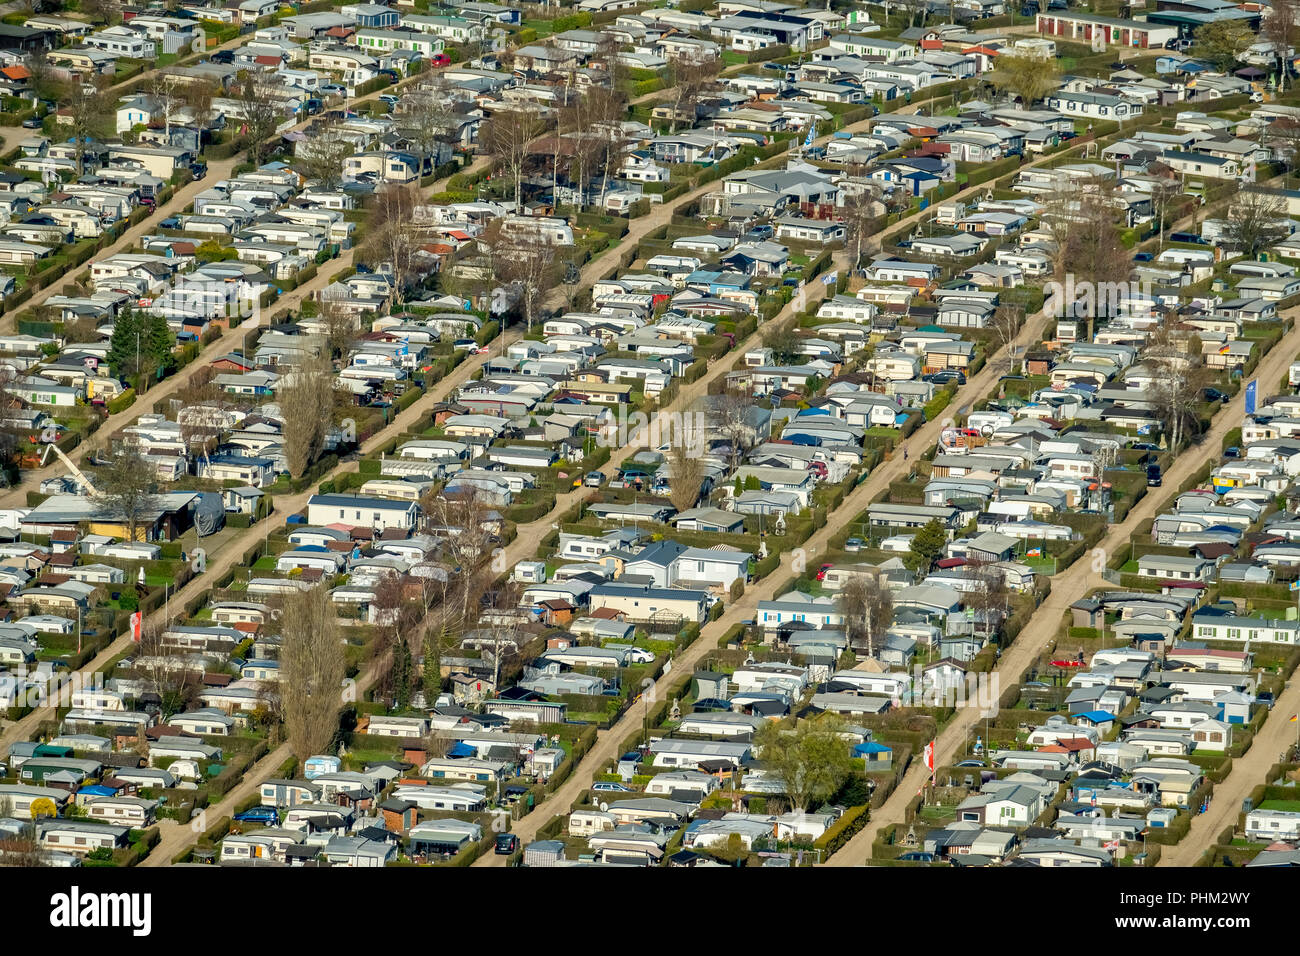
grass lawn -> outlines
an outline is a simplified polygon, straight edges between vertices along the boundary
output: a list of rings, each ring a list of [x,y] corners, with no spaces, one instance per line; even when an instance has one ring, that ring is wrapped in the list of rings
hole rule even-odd
[[[535,31],[539,39],[549,36],[553,33],[553,25],[551,20],[530,20],[526,19],[522,21],[521,27],[525,29],[531,29]]]
[[[1265,800],[1260,805],[1258,809],[1265,810],[1295,812],[1300,812],[1300,800]]]
[[[1295,619],[1294,609],[1289,606],[1284,608],[1255,606],[1253,609],[1253,615],[1263,618],[1282,620]]]
[[[939,806],[924,806],[918,811],[918,816],[927,821],[946,823],[955,819],[955,807]]]

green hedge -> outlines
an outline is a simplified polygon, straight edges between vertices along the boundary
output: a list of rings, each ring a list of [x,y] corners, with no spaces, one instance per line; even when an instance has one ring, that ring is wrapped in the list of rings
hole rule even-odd
[[[827,857],[838,851],[855,835],[865,827],[869,819],[868,806],[863,805],[850,808],[814,842],[814,847],[824,851]]]
[[[105,404],[110,415],[116,414],[129,408],[134,402],[136,398],[136,394],[134,388],[127,388],[122,394],[109,401]]]

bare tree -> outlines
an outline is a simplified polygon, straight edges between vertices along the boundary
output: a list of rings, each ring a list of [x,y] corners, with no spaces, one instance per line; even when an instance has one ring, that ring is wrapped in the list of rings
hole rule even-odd
[[[975,611],[977,618],[982,618],[987,626],[996,632],[1001,626],[1008,612],[1010,601],[1010,591],[1007,585],[1005,572],[992,561],[968,561],[967,570],[976,583],[975,589],[963,593],[963,602],[966,607]]]
[[[239,105],[243,127],[248,139],[248,156],[255,166],[260,166],[268,152],[268,142],[287,115],[287,111],[280,97],[278,88],[268,74],[259,71],[247,70],[238,75],[234,90],[234,98]]]
[[[589,128],[595,143],[595,159],[602,172],[602,181],[599,204],[600,208],[604,209],[611,171],[617,167],[622,157],[627,138],[623,130],[623,122],[626,116],[627,106],[626,97],[615,82],[611,81],[611,88],[597,87],[588,93],[590,124]]]
[[[468,619],[471,597],[481,592],[483,582],[479,577],[491,558],[493,546],[493,532],[488,514],[493,505],[477,488],[470,486],[449,494],[427,494],[421,503],[422,510],[435,533],[443,537],[443,551],[448,561],[455,565],[460,594],[460,619],[462,623]]]
[[[159,622],[156,614],[142,622],[139,650],[131,669],[132,674],[145,685],[150,693],[157,695],[163,722],[177,713],[182,713],[195,704],[202,689],[202,670],[191,662],[183,651],[163,639],[171,621]]]
[[[295,155],[308,179],[313,180],[326,189],[336,189],[342,183],[344,163],[347,158],[356,152],[355,146],[343,136],[340,120],[333,118],[321,118],[314,125],[311,137],[300,143]]]
[[[1249,259],[1255,258],[1258,252],[1285,237],[1287,232],[1285,204],[1281,195],[1259,189],[1250,189],[1239,192],[1227,211],[1225,237],[1238,253]]]
[[[201,127],[207,126],[211,121],[214,98],[219,94],[219,88],[215,82],[208,80],[200,80],[186,83],[180,88],[180,93],[185,105],[190,111],[193,116],[195,123]]]
[[[333,396],[336,380],[332,364],[322,356],[306,358],[296,367],[281,378],[276,387],[276,399],[283,422],[284,447],[290,474],[300,478],[321,452],[333,417]]]
[[[695,448],[680,435],[674,435],[668,454],[668,463],[671,469],[670,488],[670,500],[676,511],[683,512],[695,506],[699,498],[701,489],[706,473],[705,463]]]
[[[280,659],[282,708],[288,742],[300,762],[328,749],[338,730],[346,663],[342,639],[328,589],[322,585],[309,590],[292,592],[283,598],[280,617],[281,639]]]
[[[20,833],[0,838],[0,867],[27,868],[48,866],[48,858],[37,832],[36,822],[33,820],[24,822]],[[12,818],[14,812],[11,797],[0,797],[0,819]]]
[[[1148,391],[1155,414],[1160,418],[1170,443],[1170,450],[1176,454],[1181,448],[1183,439],[1199,422],[1195,406],[1198,395],[1207,382],[1207,371],[1203,366],[1201,356],[1197,354],[1183,357],[1163,356],[1147,360],[1153,371],[1153,383]]]
[[[424,615],[424,609],[419,602],[409,599],[406,576],[395,573],[384,576],[376,586],[371,604],[377,636],[370,649],[375,672],[376,688],[384,698],[393,698],[401,705],[408,703],[414,675],[410,666],[411,652],[407,636],[415,631]]]
[[[1177,178],[1160,178],[1152,183],[1150,191],[1153,215],[1156,225],[1158,240],[1158,250],[1163,250],[1164,233],[1169,223],[1169,214],[1183,195],[1182,185]],[[1158,164],[1152,164],[1148,168],[1148,175],[1160,175],[1150,167]]]
[[[397,105],[396,117],[400,131],[421,154],[422,159],[432,160],[441,144],[455,141],[458,137],[462,118],[455,108],[455,102],[446,90],[432,83],[427,83],[403,94]]]
[[[1132,269],[1131,253],[1121,242],[1113,182],[1096,180],[1085,184],[1077,184],[1064,191],[1062,205],[1053,200],[1048,205],[1053,207],[1052,230],[1058,237],[1058,276],[1063,277],[1066,272],[1073,274],[1076,288],[1090,289],[1093,293],[1093,308],[1087,310],[1088,334],[1090,339],[1095,318],[1110,315],[1112,306],[1123,296],[1116,292],[1128,282]],[[1076,303],[1066,303],[1072,314]]]
[[[1272,0],[1263,18],[1260,29],[1260,37],[1271,44],[1278,71],[1278,93],[1284,92],[1286,80],[1291,60],[1291,53],[1296,41],[1297,19],[1300,15],[1300,3],[1295,0]]]
[[[89,86],[79,81],[72,81],[67,87],[61,101],[67,120],[65,124],[72,138],[78,178],[84,173],[85,157],[88,142],[101,139],[110,134],[113,127],[112,118],[114,114],[112,101],[102,86]]]
[[[161,71],[155,71],[150,75],[147,87],[149,97],[158,111],[162,113],[165,130],[169,136],[173,116],[185,105],[185,98],[177,88],[178,79],[175,75]]]
[[[216,450],[228,426],[226,402],[215,396],[207,400],[185,404],[177,414],[177,419],[181,432],[181,437],[191,455],[201,456],[205,459]]]
[[[510,177],[514,185],[514,202],[517,211],[522,207],[522,181],[524,168],[533,142],[542,132],[543,123],[535,113],[518,109],[502,109],[492,114],[480,127],[478,141],[493,160],[496,168]]]
[[[504,247],[497,250],[497,274],[503,281],[517,283],[520,288],[520,303],[528,331],[531,332],[533,324],[539,317],[540,306],[546,295],[555,284],[557,268],[556,247],[544,236],[530,230],[516,230],[499,238]]]
[[[326,298],[320,301],[318,319],[321,330],[326,338],[333,357],[341,357],[349,347],[360,330],[360,323],[356,314],[337,300]]]
[[[1014,344],[1024,322],[1024,309],[1013,303],[1003,303],[997,307],[989,321],[989,328],[995,349],[999,351],[1005,350],[1008,363],[1013,357]]]
[[[879,232],[879,218],[877,214],[877,203],[872,194],[864,189],[849,193],[844,197],[841,208],[847,239],[854,251],[851,269],[857,270],[861,265],[864,248]]]
[[[698,105],[704,94],[716,88],[723,63],[719,57],[682,56],[672,60],[670,69],[674,93],[672,127],[673,131],[677,130],[680,116],[688,114],[693,125]]]
[[[893,594],[877,574],[852,574],[841,590],[837,600],[838,607],[845,620],[846,637],[851,647],[866,650],[867,657],[874,657],[877,649],[893,619]]]
[[[156,479],[154,470],[136,449],[128,446],[112,458],[109,464],[99,469],[94,479],[106,517],[110,520],[120,520],[126,524],[130,541],[142,540],[141,524],[147,515],[157,507]]]
[[[493,622],[491,651],[493,667],[492,689],[494,694],[499,694],[501,689],[501,674],[504,662],[517,656],[520,631],[517,615],[520,599],[518,583],[507,581],[491,591],[489,596],[490,606],[498,612],[499,618]]]
[[[363,259],[378,267],[386,265],[390,269],[394,287],[393,298],[394,304],[400,304],[404,299],[405,288],[411,282],[424,232],[416,220],[415,211],[421,200],[418,189],[410,185],[390,185],[383,186],[376,194],[370,214],[361,252]]]
[[[754,430],[750,420],[753,407],[753,397],[740,391],[728,390],[712,398],[710,419],[712,427],[729,445],[728,456],[730,468],[733,472],[754,443]]]

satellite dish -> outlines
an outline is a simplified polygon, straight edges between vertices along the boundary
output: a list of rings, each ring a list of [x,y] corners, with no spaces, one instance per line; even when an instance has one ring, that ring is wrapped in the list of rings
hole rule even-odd
[[[599,805],[599,809],[603,812],[607,812],[609,807],[607,802],[602,801]]]

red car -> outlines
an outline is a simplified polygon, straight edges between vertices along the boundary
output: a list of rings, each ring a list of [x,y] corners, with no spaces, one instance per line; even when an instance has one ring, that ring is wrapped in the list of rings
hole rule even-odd
[[[450,57],[446,54],[440,53],[429,58],[429,61],[432,66],[436,68],[445,67],[451,63]]]
[[[816,580],[820,581],[824,580],[826,574],[834,565],[829,563],[823,563],[820,567],[816,575]]]

